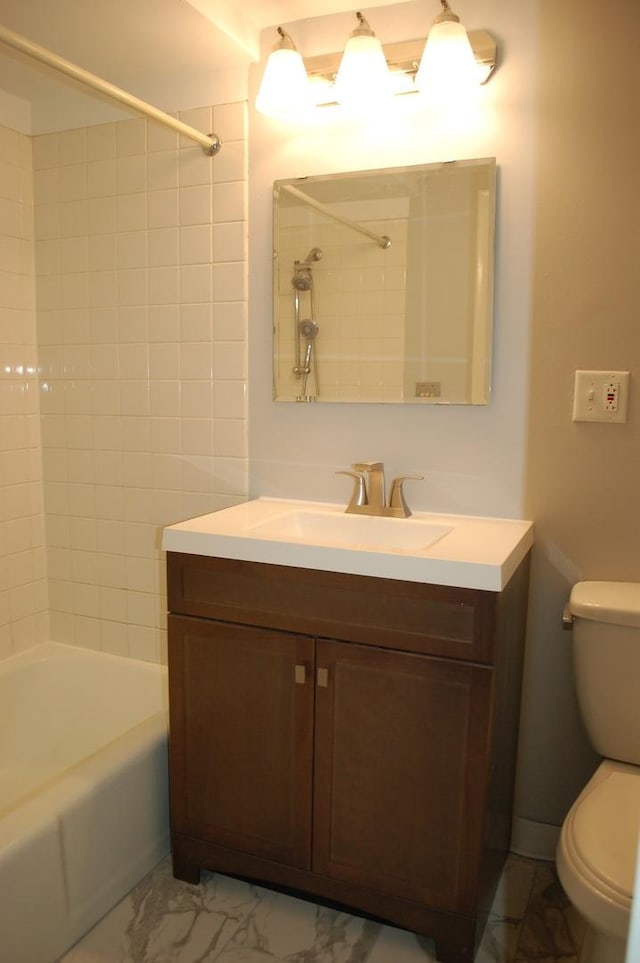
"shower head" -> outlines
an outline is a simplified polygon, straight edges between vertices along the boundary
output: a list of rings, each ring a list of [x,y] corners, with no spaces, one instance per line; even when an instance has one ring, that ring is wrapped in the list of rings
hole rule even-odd
[[[296,272],[290,281],[296,290],[303,291],[309,291],[312,286],[312,281],[310,272],[308,268],[302,269],[296,266]],[[299,261],[295,263],[298,265]]]
[[[309,251],[305,260],[301,262],[297,260],[294,263],[295,272],[292,278],[292,284],[295,289],[301,291],[309,291],[312,287],[312,279],[311,272],[313,263],[319,261],[322,257],[322,250],[317,247],[313,247]]]
[[[304,262],[304,266],[310,266],[314,262],[318,261],[322,258],[323,254],[322,250],[318,247],[314,247],[310,249]]]

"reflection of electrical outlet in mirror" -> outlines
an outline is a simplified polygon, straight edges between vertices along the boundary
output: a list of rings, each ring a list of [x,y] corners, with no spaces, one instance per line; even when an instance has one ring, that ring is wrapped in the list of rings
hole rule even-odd
[[[437,398],[441,396],[441,382],[429,381],[427,382],[416,382],[415,395],[421,398]]]
[[[627,419],[630,372],[626,371],[587,371],[577,370],[575,376],[573,410],[573,421],[624,423]]]

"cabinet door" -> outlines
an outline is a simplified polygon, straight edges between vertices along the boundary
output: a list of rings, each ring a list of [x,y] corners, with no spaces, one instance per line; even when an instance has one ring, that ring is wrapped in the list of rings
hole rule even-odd
[[[309,868],[313,727],[313,639],[290,634],[170,615],[169,642],[171,803],[173,831],[303,868]]]
[[[315,795],[313,868],[321,874],[447,910],[472,911],[476,884],[475,876],[482,833],[491,670],[467,664],[320,639],[317,649]]]

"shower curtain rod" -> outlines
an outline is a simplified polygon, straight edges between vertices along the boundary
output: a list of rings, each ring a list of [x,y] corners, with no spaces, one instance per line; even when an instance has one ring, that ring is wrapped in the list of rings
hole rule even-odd
[[[208,155],[213,156],[218,153],[222,145],[220,139],[214,134],[206,135],[188,125],[116,86],[66,60],[0,24],[0,41],[100,92],[130,108],[157,121],[200,144]]]
[[[297,188],[291,185],[283,184],[282,188],[292,195],[323,214],[328,217],[360,233],[374,241],[377,245],[383,249],[388,249],[391,245],[391,239],[386,235],[379,235],[344,216],[336,213],[327,206],[316,200]]]

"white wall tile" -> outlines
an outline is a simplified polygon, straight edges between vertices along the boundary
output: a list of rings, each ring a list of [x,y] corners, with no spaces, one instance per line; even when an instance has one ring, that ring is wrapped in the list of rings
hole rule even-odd
[[[87,194],[89,198],[109,197],[116,194],[117,180],[117,171],[115,158],[102,158],[90,162],[87,166]]]
[[[246,181],[246,171],[247,165],[246,154],[243,141],[238,140],[226,143],[216,158],[212,171],[213,175],[212,179],[214,184],[220,184],[230,182]]]
[[[225,145],[230,141],[244,141],[247,137],[247,111],[245,103],[230,103],[215,106],[213,110],[213,129]]]
[[[89,162],[94,161],[113,159],[116,155],[116,124],[103,124],[87,128],[87,158]]]
[[[135,119],[119,122],[115,125],[116,129],[116,152],[118,157],[134,155],[143,155],[146,153],[147,131],[147,122],[143,119]]]
[[[180,310],[180,333],[182,341],[210,341],[212,337],[212,312],[210,303],[193,303],[191,304],[182,304]]]
[[[40,431],[34,431],[30,419],[39,415],[39,399],[37,374],[36,319],[34,310],[36,254],[34,240],[31,187],[33,171],[28,137],[0,127],[0,174],[1,186],[0,248],[2,263],[0,286],[0,359],[3,376],[0,382],[0,586],[0,659],[45,639],[48,633],[48,596],[44,543],[46,530],[43,513]],[[53,273],[53,285],[44,285],[45,303],[48,295],[55,301],[55,273],[60,266],[58,242],[43,239],[57,237],[59,232],[59,207],[47,205],[38,254],[38,264],[44,273]],[[50,137],[35,158],[45,197],[58,198],[59,137]],[[54,474],[65,469],[58,458],[55,467],[51,461],[47,467]],[[62,329],[51,318],[46,330],[50,335]]]
[[[213,234],[213,253],[215,262],[236,261],[242,261],[246,256],[246,234],[245,223],[241,221],[235,221],[226,223],[218,223]]]
[[[215,188],[208,184],[191,187],[185,187],[181,189],[179,196],[179,223],[184,226],[189,225],[210,224],[212,211],[212,192]]]
[[[180,261],[181,265],[190,264],[205,264],[210,270],[212,255],[212,233],[210,223],[201,225],[185,226],[180,229]],[[234,258],[219,258],[225,260]]]
[[[147,185],[149,190],[153,191],[174,189],[178,187],[178,150],[165,150],[147,154]]]
[[[195,513],[238,502],[247,492],[245,347],[246,335],[246,174],[244,105],[231,103],[214,109],[224,146],[217,158],[207,157],[199,147],[154,123],[136,120],[34,138],[34,160],[42,384],[42,434],[49,575],[52,580],[51,629],[54,638],[148,659],[166,658],[164,561],[158,545],[161,526]],[[7,539],[16,556],[28,553],[31,527],[20,523],[32,500],[31,489],[19,487],[4,500],[13,513]],[[0,392],[0,412],[15,418],[2,443],[17,442],[26,433],[29,393]],[[216,128],[210,107],[181,114],[186,121],[207,134]],[[18,585],[11,587],[22,633],[29,592]],[[8,219],[19,237],[20,218],[8,211]],[[16,179],[5,176],[5,191]],[[18,458],[10,471],[20,474]],[[216,223],[223,230],[216,242]]]
[[[180,368],[182,380],[200,380],[212,378],[212,351],[211,344],[206,342],[197,342],[189,343],[183,342],[181,346]]]
[[[209,378],[201,381],[195,380],[183,381],[180,386],[180,414],[186,418],[211,418],[213,411],[213,383]]]
[[[149,377],[153,380],[162,380],[179,379],[180,375],[180,352],[174,343],[167,343],[159,342],[149,344]]]
[[[147,148],[149,155],[159,151],[177,150],[178,146],[178,133],[158,123],[149,123],[147,130]]]
[[[179,273],[180,287],[180,299],[182,304],[196,303],[207,304],[211,303],[212,291],[211,264],[203,263],[189,265],[183,262]]]
[[[118,219],[118,209],[116,197],[106,197],[101,197],[91,198],[88,203],[88,229],[90,236],[113,233],[116,231]],[[42,208],[38,204],[36,223],[36,227],[38,227],[41,217]]]
[[[212,180],[212,167],[217,158],[212,158],[205,154],[199,146],[186,148],[179,153],[178,176],[179,186],[183,188],[210,184]]]
[[[150,268],[148,272],[148,298],[150,306],[178,303],[180,299],[180,269],[176,266],[166,266],[164,267]]]
[[[118,268],[123,269],[146,268],[147,264],[147,231],[132,231],[121,234],[117,237],[117,264]]]
[[[118,194],[116,203],[117,211],[117,225],[118,231],[126,231],[143,230],[147,228],[147,195],[144,193],[135,193],[133,194]]]
[[[222,263],[213,263],[213,302],[220,302],[239,301],[246,302],[246,274],[244,261]]]
[[[116,177],[117,191],[119,195],[126,194],[134,194],[145,191],[147,187],[147,178],[146,155],[137,155],[130,156],[118,157],[116,163]]]
[[[177,188],[168,190],[157,190],[151,191],[148,195],[148,225],[149,229],[172,227],[178,226],[179,220],[178,212],[179,204],[179,196]]]

